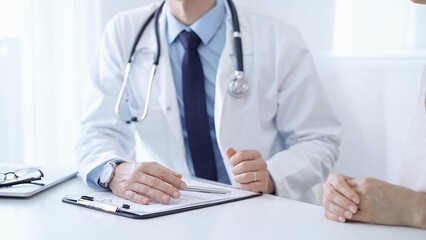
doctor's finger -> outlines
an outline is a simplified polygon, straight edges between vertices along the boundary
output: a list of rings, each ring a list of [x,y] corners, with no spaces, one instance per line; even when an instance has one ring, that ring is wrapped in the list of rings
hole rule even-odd
[[[225,151],[228,158],[230,158],[236,153],[238,152],[233,148],[232,147],[228,147]]]
[[[171,197],[167,194],[157,189],[151,187],[147,185],[139,183],[135,183],[131,184],[130,189],[134,192],[138,194],[153,200],[163,204],[167,204],[171,201]]]
[[[241,189],[253,192],[266,193],[267,189],[266,190],[266,186],[263,182],[259,181],[255,181],[257,182],[253,182],[244,184],[240,184]]]
[[[122,197],[136,203],[145,205],[149,204],[149,200],[148,198],[137,193],[131,190],[125,190],[122,195],[119,196]]]
[[[157,163],[154,162],[147,166],[144,170],[145,173],[157,178],[158,178],[175,187],[182,190],[186,188],[186,184],[185,183],[181,178],[181,177],[176,176],[175,172],[174,172],[163,166]],[[148,164],[150,163],[145,163]]]
[[[255,150],[242,150],[237,152],[230,158],[230,162],[232,166],[234,166],[243,161],[252,160],[259,158],[261,158],[260,152]]]
[[[354,214],[358,211],[358,206],[355,204],[349,199],[340,193],[341,192],[336,191],[334,187],[328,183],[323,184],[323,195],[324,193],[323,200],[326,202],[331,202],[337,205]]]
[[[261,170],[265,170],[267,167],[266,162],[263,160],[246,160],[248,161],[243,161],[232,167],[232,171],[234,175],[237,175],[245,172]]]
[[[172,197],[176,199],[180,197],[180,194],[177,188],[176,188],[160,179],[149,175],[147,174],[143,174],[140,178],[140,183],[144,184],[150,187],[158,190],[167,194]]]
[[[250,172],[245,172],[237,175],[236,174],[234,178],[237,183],[243,184],[250,183],[256,181],[260,181],[265,178],[266,173],[263,171],[255,171],[255,174],[254,171],[248,171]]]

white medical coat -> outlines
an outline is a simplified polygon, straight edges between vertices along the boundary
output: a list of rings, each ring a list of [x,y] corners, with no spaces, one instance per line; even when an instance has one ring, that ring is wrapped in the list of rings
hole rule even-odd
[[[218,143],[231,182],[236,186],[225,150],[229,146],[238,150],[249,149],[258,150],[267,161],[269,173],[275,182],[276,195],[314,203],[316,195],[312,188],[324,180],[337,159],[341,128],[325,95],[310,54],[297,31],[279,20],[258,13],[246,7],[237,5],[243,44],[245,74],[250,86],[249,95],[241,99],[235,99],[228,92],[228,83],[234,77],[235,61],[232,33],[232,19],[227,7],[227,38],[218,68],[215,97],[215,124]],[[114,113],[114,108],[132,46],[140,27],[159,4],[155,4],[118,14],[108,25],[102,40],[98,56],[90,74],[89,93],[81,128],[81,136],[76,150],[79,163],[80,174],[85,181],[89,172],[98,166],[112,159],[135,160],[135,152],[142,152],[144,160],[160,162],[175,171],[184,174],[190,174],[185,159],[185,149],[174,83],[171,70],[165,34],[165,13],[160,17],[161,55],[159,66],[154,80],[148,116],[143,122],[129,125],[118,119]],[[144,104],[148,81],[156,46],[153,22],[146,30],[137,46],[127,92],[128,103],[124,103],[120,111],[122,119],[127,120],[132,116],[139,116]]]

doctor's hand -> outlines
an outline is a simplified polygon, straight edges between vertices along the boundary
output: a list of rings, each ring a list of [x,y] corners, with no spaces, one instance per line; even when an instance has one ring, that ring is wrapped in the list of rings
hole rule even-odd
[[[331,174],[323,185],[323,206],[325,210],[325,216],[329,219],[335,221],[344,222],[349,219],[352,219],[354,215],[358,212],[358,205],[360,202],[360,198],[358,194],[349,185],[347,181],[351,180],[353,178],[340,174]]]
[[[140,204],[148,204],[152,200],[165,204],[168,204],[172,198],[176,199],[180,197],[180,194],[178,190],[182,190],[186,188],[186,184],[182,180],[182,175],[174,172],[166,168],[155,162],[145,162],[141,163],[131,162],[127,162],[119,165],[115,168],[114,176],[109,185],[110,188],[114,194],[121,197]]]
[[[234,175],[235,181],[241,185],[241,189],[251,191],[253,192],[270,193],[274,192],[274,185],[268,170],[267,169],[267,163],[262,157],[259,151],[253,150],[247,150],[237,151],[233,148],[229,148],[225,151],[230,161],[232,167],[232,171]]]

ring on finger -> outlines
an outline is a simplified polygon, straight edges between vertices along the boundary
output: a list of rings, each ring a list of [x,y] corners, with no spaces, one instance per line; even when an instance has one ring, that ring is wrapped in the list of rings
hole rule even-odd
[[[252,182],[256,182],[257,180],[257,176],[256,171],[252,171],[254,177]]]

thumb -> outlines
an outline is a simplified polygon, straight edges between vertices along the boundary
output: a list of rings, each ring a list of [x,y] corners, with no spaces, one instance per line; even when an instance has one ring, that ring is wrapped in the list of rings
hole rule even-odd
[[[230,147],[229,146],[226,150],[226,154],[228,158],[230,158],[237,152],[234,148]]]

